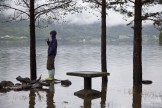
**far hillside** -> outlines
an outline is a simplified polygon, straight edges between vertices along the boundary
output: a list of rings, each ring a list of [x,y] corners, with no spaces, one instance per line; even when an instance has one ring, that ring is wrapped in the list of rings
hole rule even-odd
[[[49,32],[52,30],[56,30],[58,33],[57,37],[59,41],[64,42],[76,42],[76,43],[80,42],[99,43],[100,43],[101,25],[102,24],[98,23],[86,25],[66,24],[67,23],[60,24],[56,24],[52,23],[54,24],[42,24],[44,25],[40,27],[42,28],[36,28],[36,36],[37,40],[44,40],[49,36]],[[21,39],[29,40],[29,23],[26,21],[22,21],[24,22],[12,22],[8,23],[4,22],[0,24],[0,37],[1,41],[4,40],[23,40]],[[107,27],[107,39],[108,43],[114,44],[119,43],[132,43],[133,39],[133,28],[132,30],[129,26],[123,25],[119,25],[115,26]],[[143,43],[151,44],[155,44],[159,42],[158,41],[159,31],[155,29],[152,25],[148,25],[143,27]]]

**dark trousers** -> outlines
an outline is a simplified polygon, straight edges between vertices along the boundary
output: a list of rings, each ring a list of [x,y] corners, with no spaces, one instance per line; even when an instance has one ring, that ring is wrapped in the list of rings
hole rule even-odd
[[[47,69],[50,70],[55,69],[54,63],[55,59],[55,56],[51,55],[52,56],[48,56],[47,59]]]

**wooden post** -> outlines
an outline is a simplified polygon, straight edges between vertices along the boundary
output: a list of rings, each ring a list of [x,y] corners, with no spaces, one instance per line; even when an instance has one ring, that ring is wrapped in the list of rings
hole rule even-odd
[[[91,82],[92,79],[89,77],[85,77],[84,80],[84,90],[91,90],[92,86],[92,82],[91,84],[92,80]]]

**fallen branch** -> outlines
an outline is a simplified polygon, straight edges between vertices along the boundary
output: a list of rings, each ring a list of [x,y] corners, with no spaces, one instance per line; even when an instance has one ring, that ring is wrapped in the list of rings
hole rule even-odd
[[[40,81],[41,77],[41,75],[37,80],[33,80],[35,81],[29,79],[28,77],[24,78],[23,78],[20,76],[19,76],[15,79],[23,83],[35,84],[36,83]]]

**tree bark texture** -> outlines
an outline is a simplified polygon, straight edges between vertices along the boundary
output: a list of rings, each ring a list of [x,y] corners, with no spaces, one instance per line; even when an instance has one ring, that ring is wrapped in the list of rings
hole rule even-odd
[[[102,11],[101,15],[102,13],[101,18],[102,16],[101,20],[102,18],[102,22],[101,31],[102,29],[101,36],[101,64],[102,72],[107,72],[107,68],[106,55],[106,0],[102,0]]]
[[[101,68],[102,70],[100,71],[105,72],[107,72],[107,65],[106,50],[106,0],[102,0],[102,8],[101,17],[102,21],[101,25],[102,23],[101,30]],[[102,77],[102,84],[103,86],[105,82],[106,84],[108,80],[107,75],[106,77]]]
[[[36,45],[35,32],[35,19],[34,10],[35,12],[34,6],[35,0],[30,0],[30,76],[31,80],[35,80],[37,77],[37,76],[36,72],[37,74],[36,70],[37,72],[36,67],[36,47],[35,43]]]
[[[141,84],[142,82],[142,16],[141,18],[142,10],[142,1],[140,0],[135,0],[135,10],[134,25],[134,42],[133,57],[133,83],[135,86]]]

